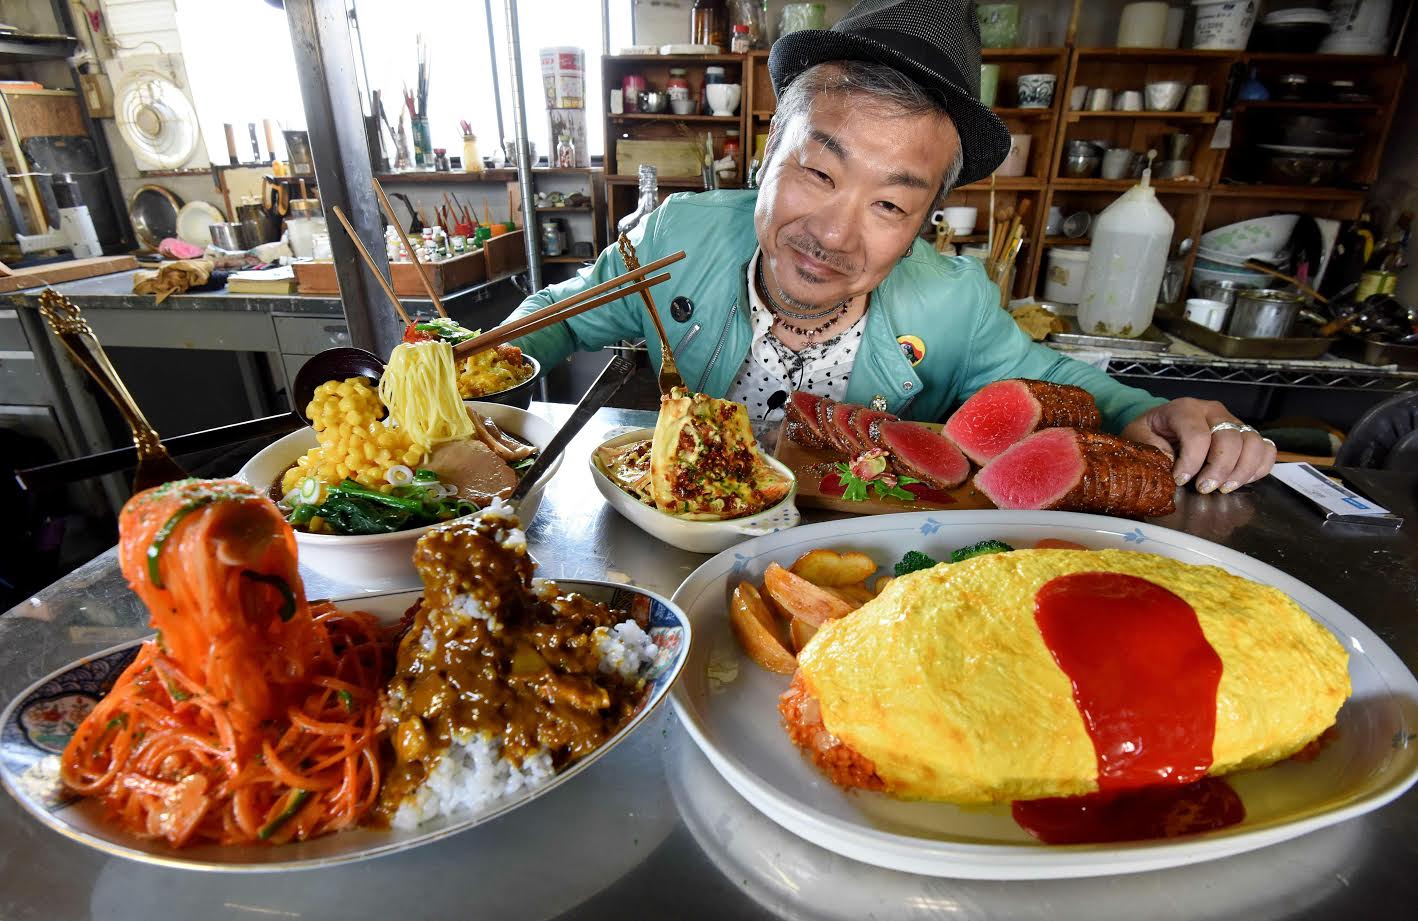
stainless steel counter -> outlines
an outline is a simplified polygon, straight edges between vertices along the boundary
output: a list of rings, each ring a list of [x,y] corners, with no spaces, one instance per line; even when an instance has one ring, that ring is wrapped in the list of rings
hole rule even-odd
[[[721,779],[666,708],[582,777],[500,820],[440,843],[395,856],[323,871],[239,877],[158,869],[93,852],[49,831],[0,796],[0,919],[313,919],[600,918],[730,919],[777,916],[798,919],[929,918],[1091,919],[1382,918],[1410,916],[1418,895],[1418,796],[1412,792],[1381,811],[1282,845],[1216,862],[1134,876],[1047,882],[975,882],[918,877],[862,865],[803,842],[759,814]],[[1160,523],[1230,546],[1273,564],[1336,599],[1376,631],[1412,667],[1418,667],[1418,478],[1371,475],[1356,479],[1374,498],[1407,516],[1401,532],[1326,528],[1296,496],[1272,480],[1229,496],[1186,494],[1177,513]],[[654,424],[649,413],[602,411],[573,443],[528,535],[544,576],[628,579],[668,595],[704,558],[659,544],[606,507],[591,483],[585,460],[592,446],[618,429]],[[123,585],[112,550],[0,618],[0,706],[39,677],[75,658],[147,632],[145,612]],[[351,588],[309,578],[311,595],[348,594]],[[536,403],[534,411],[564,419],[569,407]]]

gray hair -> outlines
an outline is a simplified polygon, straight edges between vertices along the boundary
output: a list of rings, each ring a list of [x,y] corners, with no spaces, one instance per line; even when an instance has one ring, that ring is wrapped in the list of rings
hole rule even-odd
[[[792,80],[779,98],[773,119],[776,129],[764,154],[765,165],[771,161],[782,136],[783,128],[800,114],[807,115],[815,99],[826,94],[866,94],[905,118],[929,115],[950,119],[948,111],[918,84],[894,68],[879,63],[846,60],[820,63],[811,67]],[[959,179],[964,163],[964,154],[962,145],[948,167],[935,201],[935,207],[940,207]]]

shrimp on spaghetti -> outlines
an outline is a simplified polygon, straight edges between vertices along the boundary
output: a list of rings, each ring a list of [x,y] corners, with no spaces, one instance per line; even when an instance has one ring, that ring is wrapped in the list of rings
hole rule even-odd
[[[113,819],[133,833],[181,846],[200,843],[239,844],[301,840],[359,824],[377,800],[381,774],[379,758],[380,693],[392,664],[391,639],[372,616],[307,602],[298,571],[293,531],[274,504],[249,485],[229,480],[182,480],[137,494],[126,504],[120,517],[119,562],[130,586],[146,605],[157,633],[78,728],[61,757],[62,780],[74,793],[102,800]]]

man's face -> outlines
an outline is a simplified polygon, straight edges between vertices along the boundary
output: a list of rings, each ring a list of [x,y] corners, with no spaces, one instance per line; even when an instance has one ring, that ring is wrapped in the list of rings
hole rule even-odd
[[[756,233],[777,289],[799,305],[827,306],[870,291],[882,281],[916,238],[934,201],[948,166],[959,151],[959,137],[949,119],[938,115],[906,116],[860,94],[838,93],[818,97],[807,114],[773,129],[780,133],[763,177],[755,214]]]

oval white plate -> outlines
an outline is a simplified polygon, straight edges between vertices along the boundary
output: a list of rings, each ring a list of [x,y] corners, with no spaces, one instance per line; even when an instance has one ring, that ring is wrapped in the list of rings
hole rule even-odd
[[[678,713],[692,736],[726,780],[763,813],[799,836],[847,857],[892,869],[937,876],[984,879],[1044,879],[1139,872],[1213,859],[1283,841],[1377,808],[1403,793],[1418,777],[1418,681],[1380,638],[1337,604],[1277,569],[1219,545],[1169,529],[1109,517],[1055,512],[960,511],[871,516],[811,525],[749,541],[706,562],[682,584],[673,597],[689,617],[698,638],[673,699]],[[1310,763],[1288,761],[1261,771],[1232,775],[1228,779],[1246,804],[1246,821],[1227,830],[1185,838],[1103,845],[1043,846],[1012,821],[1007,806],[961,808],[946,804],[901,802],[878,794],[842,791],[820,774],[786,738],[775,706],[789,679],[761,670],[743,655],[729,629],[726,613],[729,594],[740,579],[759,581],[769,563],[789,564],[815,546],[864,551],[888,570],[909,549],[918,549],[937,558],[982,539],[997,538],[1023,549],[1046,537],[1065,538],[1095,549],[1141,550],[1195,564],[1214,565],[1286,592],[1338,637],[1349,653],[1353,694],[1339,714],[1337,737]]]
[[[653,429],[636,429],[608,439],[592,451],[588,459],[593,481],[607,503],[626,519],[649,534],[673,546],[693,553],[718,553],[739,544],[747,538],[773,533],[796,526],[802,518],[795,504],[797,481],[792,470],[767,453],[763,454],[765,461],[776,470],[790,478],[791,486],[787,495],[777,503],[756,514],[733,519],[714,521],[685,520],[639,502],[611,481],[597,464],[596,453],[603,447],[616,447],[653,437]]]
[[[650,633],[660,651],[649,675],[652,681],[637,713],[602,746],[543,785],[497,801],[481,809],[456,812],[409,830],[361,828],[280,846],[200,846],[177,850],[160,842],[135,838],[104,819],[101,803],[66,795],[58,778],[59,755],[76,725],[132,660],[142,640],[131,641],[73,663],[36,682],[12,701],[0,718],[0,781],[25,810],[56,831],[98,850],[153,864],[195,870],[246,872],[311,869],[375,857],[425,845],[504,815],[570,780],[624,740],[662,702],[683,668],[692,642],[689,621],[675,604],[646,589],[603,581],[558,579],[557,585],[625,609],[631,595],[640,594],[651,599]],[[394,623],[423,594],[419,590],[341,600],[341,606],[369,612],[385,623]]]
[[[225,222],[225,215],[215,206],[203,200],[195,200],[187,203],[179,210],[177,218],[177,233],[179,238],[192,245],[205,248],[211,244],[209,225]]]

